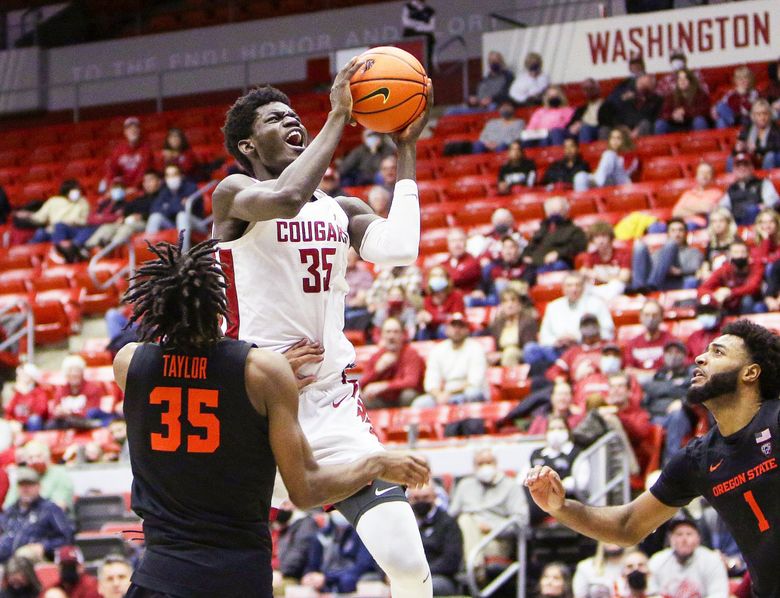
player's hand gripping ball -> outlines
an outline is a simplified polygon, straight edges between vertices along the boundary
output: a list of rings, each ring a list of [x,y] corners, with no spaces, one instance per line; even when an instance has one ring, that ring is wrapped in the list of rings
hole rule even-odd
[[[420,62],[408,52],[391,46],[384,46],[370,49],[358,57],[364,64],[350,80],[350,89],[353,101],[352,117],[359,123],[370,130],[382,133],[393,133],[403,129],[424,112],[427,102],[427,75]]]

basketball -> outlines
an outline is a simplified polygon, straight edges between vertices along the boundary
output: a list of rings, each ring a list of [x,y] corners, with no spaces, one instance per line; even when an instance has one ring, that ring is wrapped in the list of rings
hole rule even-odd
[[[358,58],[365,63],[351,79],[350,88],[353,100],[352,117],[365,128],[381,133],[391,133],[403,129],[424,111],[427,103],[427,75],[420,62],[411,54],[403,50],[389,46],[372,48]]]

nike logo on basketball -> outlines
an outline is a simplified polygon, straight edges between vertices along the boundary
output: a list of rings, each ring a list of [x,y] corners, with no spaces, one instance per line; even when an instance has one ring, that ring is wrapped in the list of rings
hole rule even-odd
[[[381,496],[392,490],[396,488],[398,488],[398,486],[392,486],[381,490],[377,488],[375,491],[375,495],[377,496]]]
[[[356,101],[355,104],[368,100],[379,95],[383,95],[383,105],[389,100],[390,91],[388,87],[382,87],[375,90],[363,97]]]
[[[351,394],[349,394],[344,397],[338,401],[333,400],[332,405],[333,408],[337,408],[348,398],[350,398]]]
[[[711,465],[710,464],[709,469],[710,473],[711,473],[717,470],[720,466],[723,463],[724,459],[721,459],[717,464]]]

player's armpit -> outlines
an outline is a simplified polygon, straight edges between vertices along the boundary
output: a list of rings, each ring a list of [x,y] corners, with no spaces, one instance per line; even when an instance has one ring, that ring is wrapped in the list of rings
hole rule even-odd
[[[127,375],[132,358],[136,349],[139,345],[139,343],[128,343],[117,352],[113,362],[113,369],[115,380],[117,384],[123,392],[125,391]]]
[[[278,180],[259,181],[242,174],[235,174],[227,177],[220,182],[212,195],[215,220],[221,221],[231,218],[252,222],[269,220],[277,218],[291,218],[295,216],[310,196],[304,197],[293,189],[278,184]]]

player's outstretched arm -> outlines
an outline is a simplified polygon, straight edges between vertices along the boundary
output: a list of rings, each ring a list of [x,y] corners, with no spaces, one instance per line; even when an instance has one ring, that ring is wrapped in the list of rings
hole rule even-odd
[[[253,349],[247,362],[247,390],[256,409],[268,418],[270,441],[277,464],[293,503],[300,508],[305,509],[345,499],[378,478],[402,485],[417,486],[427,482],[429,471],[427,465],[420,457],[395,453],[381,453],[363,458],[350,464],[323,466],[317,464],[297,419],[298,388],[290,366],[283,356],[275,353]]]
[[[217,221],[233,218],[251,222],[294,217],[312,196],[330,163],[345,126],[351,120],[352,100],[348,81],[364,63],[354,57],[336,76],[330,93],[331,107],[325,125],[297,159],[288,166],[277,179],[259,182],[247,176],[239,174],[228,176],[220,182],[213,194],[213,205]]]
[[[531,468],[527,476],[525,482],[534,500],[540,508],[554,517],[561,523],[582,534],[601,541],[627,546],[636,544],[677,512],[679,508],[668,506],[658,500],[649,492],[645,492],[633,501],[625,505],[605,507],[591,507],[574,500],[565,498],[565,491],[557,473],[547,466]]]

